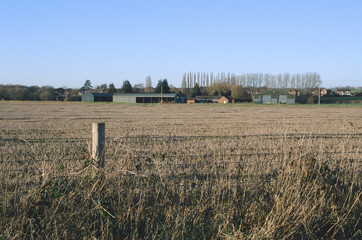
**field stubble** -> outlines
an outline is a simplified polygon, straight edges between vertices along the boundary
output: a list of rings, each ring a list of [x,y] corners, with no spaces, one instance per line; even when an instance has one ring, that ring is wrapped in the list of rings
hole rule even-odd
[[[0,215],[0,238],[58,238],[143,239],[307,239],[353,238],[358,239],[362,238],[360,217],[361,207],[362,114],[361,107],[331,107],[228,105],[151,105],[5,102],[0,105]],[[106,122],[106,165],[102,170],[90,159],[89,148],[92,122]]]

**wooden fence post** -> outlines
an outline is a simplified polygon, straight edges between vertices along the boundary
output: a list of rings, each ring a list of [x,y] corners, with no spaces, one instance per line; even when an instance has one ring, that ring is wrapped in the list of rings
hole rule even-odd
[[[105,123],[93,123],[92,126],[92,158],[97,162],[98,162],[99,167],[104,167],[104,157],[105,137]]]

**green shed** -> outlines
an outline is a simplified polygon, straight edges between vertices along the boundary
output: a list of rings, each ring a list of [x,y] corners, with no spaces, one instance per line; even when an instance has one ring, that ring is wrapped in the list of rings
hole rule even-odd
[[[281,91],[269,91],[261,94],[257,94],[253,96],[253,100],[255,103],[272,104],[295,104],[295,95],[285,93]]]

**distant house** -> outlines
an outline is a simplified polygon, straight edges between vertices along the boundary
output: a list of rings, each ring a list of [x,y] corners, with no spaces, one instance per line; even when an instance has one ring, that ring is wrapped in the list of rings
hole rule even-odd
[[[320,91],[322,92],[320,92],[321,96],[325,96],[328,95],[328,90],[324,88],[320,88],[322,89]]]
[[[84,93],[83,95],[82,93],[81,100],[83,102],[112,102],[112,94],[108,93]]]
[[[346,96],[352,96],[351,89],[347,88],[336,88],[336,93],[337,95]]]
[[[324,88],[320,88],[320,96],[323,97],[321,96],[326,96],[328,93],[327,89]],[[319,96],[319,88],[314,88],[312,92],[312,95],[315,96]]]
[[[234,99],[231,97],[227,97],[223,96],[218,99],[218,103],[226,104],[229,103],[234,103]]]
[[[301,92],[299,90],[295,89],[290,89],[288,92],[288,94],[299,96],[300,96]]]

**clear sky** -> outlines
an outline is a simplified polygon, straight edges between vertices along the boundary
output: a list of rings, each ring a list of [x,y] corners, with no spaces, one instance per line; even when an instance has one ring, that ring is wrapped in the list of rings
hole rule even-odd
[[[150,75],[154,86],[160,78],[167,78],[169,83],[179,88],[184,72],[232,72],[239,74],[252,72],[273,73],[295,73],[316,72],[320,74],[325,87],[348,85],[353,86],[362,86],[362,0],[225,0],[221,1],[205,0],[66,0],[0,0],[0,84],[14,84],[80,88],[88,78],[94,86],[113,83],[119,88],[127,78],[132,85],[145,82],[146,75]]]

